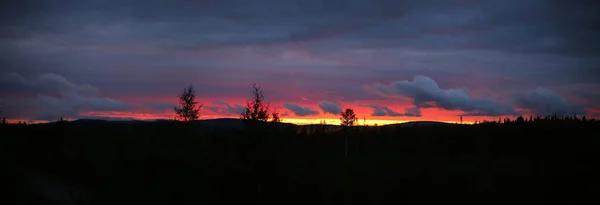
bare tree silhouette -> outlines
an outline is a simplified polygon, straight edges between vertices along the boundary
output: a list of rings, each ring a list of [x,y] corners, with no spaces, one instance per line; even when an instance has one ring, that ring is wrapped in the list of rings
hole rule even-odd
[[[179,96],[179,103],[181,107],[175,107],[174,110],[178,117],[176,118],[184,121],[187,122],[198,119],[199,117],[199,111],[202,106],[197,104],[199,103],[195,100],[196,96],[195,91],[192,84],[191,84],[182,91],[182,92]]]

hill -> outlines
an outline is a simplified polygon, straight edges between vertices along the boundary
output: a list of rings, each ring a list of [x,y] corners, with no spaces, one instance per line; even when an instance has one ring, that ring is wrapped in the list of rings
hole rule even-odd
[[[595,194],[598,178],[597,159],[600,155],[600,139],[592,134],[600,132],[600,123],[578,119],[562,120],[547,118],[530,122],[490,123],[466,126],[434,122],[416,122],[374,127],[356,127],[348,132],[341,129],[322,129],[317,125],[298,126],[285,123],[278,124],[302,129],[262,129],[251,131],[236,128],[244,125],[240,119],[198,120],[195,127],[171,121],[132,121],[82,120],[35,125],[0,124],[0,159],[6,168],[0,179],[11,189],[3,189],[7,201],[29,201],[33,204],[52,204],[53,194],[45,194],[38,186],[68,198],[70,191],[66,189],[82,190],[93,204],[181,204],[224,203],[240,204],[273,203],[281,204],[348,203],[369,204],[412,202],[421,203],[446,202],[507,203],[513,201],[540,203],[553,202],[558,198],[568,199],[572,202],[583,201]],[[341,128],[335,125],[325,125],[331,128]]]

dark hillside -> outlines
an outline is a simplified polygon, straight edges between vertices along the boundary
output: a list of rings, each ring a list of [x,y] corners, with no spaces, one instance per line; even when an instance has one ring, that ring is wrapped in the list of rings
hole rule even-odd
[[[502,203],[515,201],[536,203],[553,202],[559,199],[567,199],[571,203],[586,200],[597,192],[600,123],[578,120],[540,119],[534,122],[489,123],[474,125],[419,123],[373,127],[351,127],[343,129],[332,126],[271,126],[267,124],[246,130],[242,121],[224,119],[218,122],[188,124],[168,121],[152,122],[137,121],[121,122],[90,120],[34,125],[1,125],[0,145],[2,160],[5,168],[2,176],[8,200],[16,199],[24,203],[47,203],[70,204],[69,200],[82,204],[85,198],[91,204],[151,204],[254,203],[307,204],[320,203],[369,204],[413,202],[470,202],[487,204]]]

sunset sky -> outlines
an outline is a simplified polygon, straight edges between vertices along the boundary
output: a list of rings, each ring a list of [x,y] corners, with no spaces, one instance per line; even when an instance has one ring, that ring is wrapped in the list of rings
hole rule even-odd
[[[286,122],[315,123],[324,118],[334,124],[342,108],[353,107],[362,122],[365,117],[368,123],[389,123],[418,120],[457,121],[462,114],[466,122],[497,119],[503,117],[558,114],[600,116],[600,17],[598,1],[520,0],[265,0],[101,0],[20,0],[0,2],[0,115],[12,120],[54,121],[61,117],[69,119],[93,118],[106,119],[110,118],[141,119],[173,118],[177,95],[191,82],[202,104],[201,119],[237,117],[251,94],[253,81],[262,86],[267,101],[282,114]]]

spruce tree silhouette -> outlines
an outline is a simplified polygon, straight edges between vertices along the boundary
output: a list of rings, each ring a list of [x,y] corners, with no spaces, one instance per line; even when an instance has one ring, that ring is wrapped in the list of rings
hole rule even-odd
[[[267,122],[272,114],[270,111],[269,104],[264,102],[264,94],[263,89],[254,82],[252,88],[253,95],[253,99],[247,102],[246,101],[246,106],[244,110],[241,114],[241,118],[245,120],[258,121],[263,122]],[[278,113],[276,114],[278,121],[279,119]]]
[[[517,123],[523,123],[524,122],[524,118],[522,116],[518,116],[516,120]]]
[[[272,147],[267,144],[267,134],[268,136],[267,128],[268,122],[272,122],[276,123],[281,121],[278,111],[270,111],[269,104],[264,102],[264,93],[261,87],[255,83],[252,84],[252,100],[246,101],[246,106],[240,117],[244,122],[246,128],[249,134],[245,158],[247,162],[252,164],[251,170],[256,178],[256,189],[259,196],[264,192],[263,189],[270,188],[267,184],[268,173],[273,170],[268,168],[272,155]],[[277,128],[278,124],[272,124]]]
[[[175,107],[174,110],[176,113],[179,119],[184,121],[187,122],[195,120],[199,118],[199,111],[202,106],[197,104],[199,103],[195,100],[196,96],[195,91],[192,84],[191,84],[186,88],[185,88],[179,96],[179,103],[181,107]]]
[[[339,114],[342,116],[340,117],[341,125],[344,126],[352,126],[356,123],[357,119],[353,109],[349,108],[347,108]]]
[[[345,144],[345,158],[347,162],[348,160],[348,139],[349,131],[348,127],[354,125],[357,120],[356,116],[352,108],[347,108],[340,113],[341,117],[340,118],[341,124],[344,128]]]

